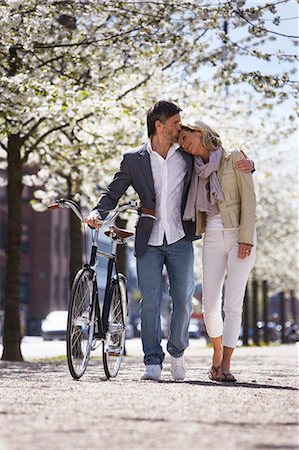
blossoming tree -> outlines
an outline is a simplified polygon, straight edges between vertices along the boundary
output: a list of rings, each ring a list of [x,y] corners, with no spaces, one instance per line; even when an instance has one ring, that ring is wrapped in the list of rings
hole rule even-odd
[[[19,306],[19,278],[21,219],[21,195],[27,167],[35,163],[41,168],[38,177],[45,181],[56,173],[62,184],[71,186],[71,193],[83,193],[92,176],[99,177],[99,171],[93,170],[95,163],[113,157],[120,149],[107,138],[123,140],[135,130],[128,131],[128,117],[135,117],[136,106],[145,107],[145,98],[137,99],[133,94],[142,92],[150,98],[149,92],[158,92],[156,81],[162,78],[164,83],[183,86],[200,91],[204,66],[211,76],[210,83],[217,89],[240,83],[247,83],[267,98],[286,99],[293,93],[295,84],[292,78],[292,69],[274,73],[248,68],[242,63],[244,56],[259,61],[270,61],[275,58],[292,65],[295,55],[281,51],[265,52],[263,49],[267,41],[279,37],[293,41],[297,37],[278,32],[281,19],[276,8],[289,0],[278,0],[269,4],[248,5],[245,1],[228,2],[210,5],[210,2],[148,1],[76,0],[69,2],[50,0],[42,3],[35,0],[3,0],[0,6],[0,35],[2,45],[0,49],[0,140],[2,167],[6,169],[8,208],[8,235],[3,359],[21,360]],[[100,130],[105,123],[105,137]],[[73,169],[80,164],[80,174]],[[139,125],[139,117],[134,124]]]

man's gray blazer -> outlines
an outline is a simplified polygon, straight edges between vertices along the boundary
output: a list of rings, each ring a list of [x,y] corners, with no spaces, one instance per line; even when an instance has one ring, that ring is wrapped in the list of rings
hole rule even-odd
[[[109,185],[106,192],[102,195],[95,209],[102,213],[102,217],[106,217],[106,211],[110,210],[116,207],[118,201],[130,185],[132,186],[139,196],[143,208],[155,210],[155,195],[154,184],[150,160],[150,156],[147,150],[147,144],[145,144],[137,151],[125,154],[121,163],[120,170],[115,175],[113,180]],[[153,225],[153,219],[140,216],[136,225],[135,250],[135,254],[137,258],[142,256],[146,249]],[[193,167],[193,157],[179,149],[187,165],[187,171],[184,182],[181,211],[182,217],[185,206]],[[195,223],[190,221],[184,221],[183,226],[188,241],[200,238],[195,235]],[[169,208],[173,206],[168,204]]]

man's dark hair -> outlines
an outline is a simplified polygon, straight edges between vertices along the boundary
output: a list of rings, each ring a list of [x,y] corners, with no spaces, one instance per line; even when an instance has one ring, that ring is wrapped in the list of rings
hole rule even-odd
[[[149,138],[153,136],[156,132],[155,125],[156,120],[160,120],[163,124],[168,119],[174,115],[180,113],[181,109],[176,105],[170,102],[164,101],[163,100],[158,102],[149,109],[147,113],[147,129]]]

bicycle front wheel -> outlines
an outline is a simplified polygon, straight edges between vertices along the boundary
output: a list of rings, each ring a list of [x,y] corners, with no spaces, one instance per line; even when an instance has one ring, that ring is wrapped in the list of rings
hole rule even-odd
[[[87,367],[91,351],[95,325],[95,296],[96,296],[94,283],[92,274],[85,268],[79,270],[73,283],[68,313],[67,334],[67,359],[70,372],[73,378],[78,379],[83,375]]]
[[[111,300],[108,318],[106,337],[103,347],[103,360],[104,370],[107,378],[116,377],[120,367],[125,345],[125,336],[127,320],[127,300],[126,281],[123,275],[119,274],[118,277],[119,283],[114,279],[110,288],[110,296]]]

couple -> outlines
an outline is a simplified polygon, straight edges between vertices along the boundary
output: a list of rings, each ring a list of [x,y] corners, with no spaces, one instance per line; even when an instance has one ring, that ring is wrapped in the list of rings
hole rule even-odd
[[[84,221],[91,226],[99,227],[98,219],[105,217],[107,211],[114,208],[120,198],[131,184],[139,196],[141,203],[141,213],[136,226],[135,253],[137,260],[138,285],[142,295],[141,310],[141,333],[144,355],[145,371],[141,379],[160,381],[164,354],[161,345],[160,311],[162,299],[162,272],[164,264],[167,269],[173,306],[167,350],[171,359],[171,373],[174,380],[183,380],[186,375],[184,352],[188,345],[188,330],[192,307],[192,298],[194,290],[193,249],[192,241],[201,237],[201,233],[205,232],[203,259],[203,287],[205,324],[214,348],[213,359],[209,375],[212,380],[236,381],[230,371],[230,360],[239,336],[243,298],[246,284],[254,259],[255,240],[254,231],[255,200],[252,178],[253,163],[237,151],[229,155],[224,152],[219,136],[211,128],[199,121],[182,125],[180,115],[181,109],[175,104],[165,101],[160,101],[149,109],[147,116],[148,141],[139,150],[125,154],[118,172],[95,208]],[[221,312],[221,301],[223,284],[226,270],[228,274],[224,302],[225,318],[223,323]],[[156,220],[142,215],[153,215]]]

